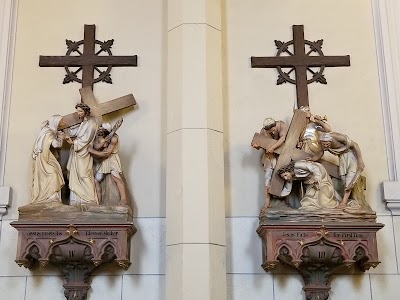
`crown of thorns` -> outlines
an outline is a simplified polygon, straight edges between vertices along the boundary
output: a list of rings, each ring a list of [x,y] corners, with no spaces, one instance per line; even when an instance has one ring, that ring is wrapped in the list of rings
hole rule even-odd
[[[91,110],[89,106],[87,104],[83,103],[79,103],[75,105],[75,109],[80,108],[86,113],[84,114],[90,115]]]
[[[295,162],[293,161],[292,160],[289,164],[283,167],[278,170],[278,175],[280,175],[284,173],[289,172],[289,173],[294,171],[294,166]]]

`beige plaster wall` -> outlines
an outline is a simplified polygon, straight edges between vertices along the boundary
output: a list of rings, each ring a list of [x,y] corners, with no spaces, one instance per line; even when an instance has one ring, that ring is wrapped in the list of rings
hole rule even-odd
[[[256,216],[263,203],[263,173],[259,160],[261,154],[249,146],[254,132],[259,131],[265,118],[270,117],[283,120],[289,124],[295,100],[295,87],[291,84],[276,85],[277,73],[276,69],[251,69],[250,64],[250,56],[275,56],[277,50],[273,40],[292,41],[292,25],[305,25],[305,39],[314,41],[324,39],[323,50],[325,55],[351,55],[351,67],[327,68],[324,73],[329,84],[323,85],[316,83],[309,85],[310,108],[314,114],[327,115],[329,123],[334,131],[345,133],[360,145],[366,166],[364,173],[368,180],[367,200],[378,213],[387,213],[382,200],[380,182],[387,180],[388,176],[375,47],[372,12],[370,1],[347,0],[329,1],[254,0],[251,5],[245,1],[231,0],[225,2],[225,74],[226,78],[225,95],[225,160],[226,212],[227,216]]]
[[[65,38],[75,41],[83,39],[83,24],[96,24],[96,38],[102,40],[115,39],[112,49],[114,55],[138,55],[138,68],[113,68],[112,73],[113,84],[99,83],[94,86],[94,93],[100,102],[110,100],[132,92],[138,104],[134,110],[128,110],[123,113],[114,113],[108,120],[115,122],[121,115],[125,120],[119,132],[121,142],[120,153],[124,174],[128,181],[129,188],[135,200],[136,216],[157,217],[165,215],[165,168],[162,138],[165,126],[162,103],[164,60],[164,2],[159,0],[153,0],[144,2],[127,0],[119,1],[94,0],[84,1],[20,0],[19,4],[14,76],[13,80],[6,168],[5,175],[5,184],[11,186],[13,190],[12,206],[8,216],[17,217],[17,207],[29,203],[31,180],[31,149],[41,123],[50,116],[57,113],[63,115],[74,111],[74,106],[79,100],[79,83],[62,84],[65,72],[63,68],[39,68],[39,55],[63,55],[66,51]]]

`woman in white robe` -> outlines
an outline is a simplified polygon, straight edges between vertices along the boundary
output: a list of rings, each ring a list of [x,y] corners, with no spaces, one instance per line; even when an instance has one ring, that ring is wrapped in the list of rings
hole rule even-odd
[[[35,142],[32,156],[33,158],[33,177],[31,199],[31,204],[37,204],[53,202],[57,202],[61,203],[60,191],[64,185],[64,181],[60,164],[59,163],[51,151],[51,147],[56,148],[61,148],[63,141],[61,132],[56,131],[62,118],[60,115],[55,115],[45,122]]]

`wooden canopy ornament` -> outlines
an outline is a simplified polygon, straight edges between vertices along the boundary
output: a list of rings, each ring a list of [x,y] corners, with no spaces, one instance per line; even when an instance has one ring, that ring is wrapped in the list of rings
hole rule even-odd
[[[130,259],[130,240],[136,231],[136,228],[130,223],[113,224],[101,223],[80,223],[70,224],[58,222],[51,222],[17,221],[10,224],[18,230],[19,234],[16,263],[20,266],[23,266],[29,269],[34,269],[40,265],[45,266],[49,263],[58,267],[63,274],[65,279],[64,286],[64,294],[67,300],[82,300],[87,299],[87,294],[90,288],[89,278],[92,272],[104,264],[114,262],[123,269],[127,270],[131,264]]]
[[[380,262],[378,258],[376,232],[385,225],[373,222],[352,223],[330,222],[326,223],[314,222],[289,223],[272,221],[262,221],[257,232],[263,240],[263,246],[264,260],[262,266],[265,271],[269,272],[282,266],[287,266],[296,270],[303,277],[306,300],[325,300],[329,298],[330,284],[330,276],[341,269],[354,269],[364,272],[372,267],[376,267]]]

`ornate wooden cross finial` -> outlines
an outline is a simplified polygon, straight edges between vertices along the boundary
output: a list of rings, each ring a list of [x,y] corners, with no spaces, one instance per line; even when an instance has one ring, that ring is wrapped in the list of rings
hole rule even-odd
[[[113,67],[125,66],[126,67],[133,67],[137,66],[137,55],[131,56],[113,56],[111,50],[114,40],[110,40],[103,42],[95,39],[95,25],[84,25],[84,40],[76,42],[70,40],[66,40],[67,47],[68,49],[65,56],[40,56],[39,65],[41,67],[64,67],[67,73],[63,82],[64,84],[75,81],[81,83],[82,87],[93,86],[93,84],[102,81],[108,83],[112,83],[110,72]],[[94,79],[94,73],[95,69],[99,73],[98,77]],[[78,67],[78,69],[71,71],[68,67]],[[104,72],[98,67],[108,67]],[[82,71],[81,79],[76,75],[81,71]],[[80,48],[83,44],[83,49],[81,52]],[[96,52],[96,44],[99,49]],[[74,52],[79,55],[73,56]],[[99,55],[104,53],[109,55]]]
[[[312,42],[304,39],[304,25],[293,25],[293,40],[288,42],[275,41],[278,51],[276,57],[251,57],[251,64],[252,68],[277,68],[279,73],[277,84],[281,84],[287,82],[296,84],[297,103],[298,107],[305,106],[309,106],[308,91],[307,85],[315,81],[326,84],[323,72],[325,67],[329,67],[350,66],[350,56],[324,56],[321,49],[323,40]],[[316,72],[310,68],[320,66],[320,70]],[[290,74],[295,70],[295,79],[290,78]],[[281,68],[290,68],[289,72],[283,72]],[[306,45],[310,48],[307,54],[305,49]],[[309,80],[307,77],[308,71],[312,76]],[[293,46],[293,52],[288,49]],[[288,54],[288,56],[280,56],[283,54]],[[317,54],[316,56],[310,54]]]

